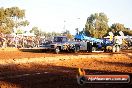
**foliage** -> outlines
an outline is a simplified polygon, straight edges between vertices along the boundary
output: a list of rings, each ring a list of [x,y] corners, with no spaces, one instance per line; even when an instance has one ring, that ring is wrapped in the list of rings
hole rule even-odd
[[[66,35],[68,39],[73,39],[73,34],[72,36],[69,30],[67,30],[62,33],[65,37]]]
[[[114,29],[112,31],[114,32],[119,31],[123,31],[125,28],[123,24],[118,23],[114,23],[113,25],[112,23],[111,29]]]
[[[132,30],[124,29],[126,30],[123,30],[124,35],[127,36],[127,35],[132,36]]]
[[[13,32],[13,28],[18,28],[20,26],[25,26],[29,25],[29,22],[27,20],[23,21],[21,21],[25,16],[25,10],[21,9],[18,7],[5,8],[1,7],[0,10],[0,32],[5,33],[12,33]]]
[[[45,36],[47,38],[52,38],[54,36],[60,36],[61,34],[62,33],[52,32],[47,32],[47,33],[42,31],[37,27],[33,27],[31,31],[30,29],[30,33],[33,33],[37,36]]]
[[[29,22],[26,20],[22,21],[21,21],[17,23],[16,24],[16,28],[18,28],[20,26],[24,26],[24,27],[29,25]]]
[[[17,34],[22,34],[23,32],[23,30],[22,29],[18,29],[17,32]]]
[[[40,36],[40,29],[39,31],[38,27],[33,27],[31,31],[30,29],[30,33],[34,33],[36,36]]]
[[[44,32],[40,31],[40,35],[45,37],[47,40],[51,39],[52,40],[54,36],[61,36],[61,33],[53,32]]]
[[[127,29],[124,25],[124,24],[119,23],[115,23],[111,25],[113,26],[110,27],[111,30],[109,31],[112,31],[114,33],[118,31],[122,31],[126,37],[126,35],[128,35],[132,36],[132,30]]]
[[[75,28],[76,34],[79,34],[79,29],[77,28]]]
[[[91,14],[90,17],[87,18],[87,21],[85,25],[85,32],[88,36],[89,33],[92,37],[100,38],[104,36],[107,32],[109,27],[108,26],[108,20],[107,16],[103,13],[94,13],[96,14]]]

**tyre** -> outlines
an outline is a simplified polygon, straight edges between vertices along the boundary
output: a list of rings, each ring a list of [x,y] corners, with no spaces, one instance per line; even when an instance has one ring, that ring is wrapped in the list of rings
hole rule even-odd
[[[113,45],[112,52],[115,52],[116,51],[116,47],[114,46]]]
[[[96,47],[92,47],[92,51],[96,51],[98,49]]]
[[[107,51],[106,45],[102,50],[104,50],[104,52],[108,52]]]
[[[60,51],[60,48],[58,47],[55,48],[55,52],[57,55]]]
[[[77,46],[75,46],[74,51],[74,53],[76,53],[81,49]]]
[[[119,52],[120,51],[120,47],[118,46],[116,46],[116,52]]]

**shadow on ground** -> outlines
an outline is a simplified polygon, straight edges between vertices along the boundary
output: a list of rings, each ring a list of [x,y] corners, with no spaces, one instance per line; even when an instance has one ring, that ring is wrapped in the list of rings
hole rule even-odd
[[[97,62],[101,64],[105,64],[118,66],[131,67],[132,67],[132,62],[127,63],[123,62],[112,62],[102,61],[94,60]]]
[[[81,85],[77,84],[77,81],[76,76],[78,73],[78,68],[72,68],[59,66],[47,65],[32,64],[31,66],[30,64],[30,69],[26,68],[27,67],[19,68],[21,67],[16,65],[4,66],[0,65],[0,88],[2,88],[2,84],[3,85],[7,85],[5,83],[11,84],[10,85],[10,87],[3,87],[4,88],[10,88],[14,87],[15,88],[14,85],[16,85],[20,87],[21,88],[130,88],[132,85],[132,81],[129,83],[122,84],[120,83],[110,84],[106,83],[100,84],[87,84]],[[95,74],[126,74],[131,76],[132,78],[132,74],[128,73],[116,72],[105,71],[97,70],[93,70],[85,69],[86,73],[90,75]]]

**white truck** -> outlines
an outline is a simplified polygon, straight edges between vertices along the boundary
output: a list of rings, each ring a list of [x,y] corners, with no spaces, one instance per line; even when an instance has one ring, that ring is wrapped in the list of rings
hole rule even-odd
[[[68,41],[67,37],[65,36],[55,36],[52,43],[48,45],[51,47],[48,49],[52,50],[56,51],[54,52],[58,54],[60,51],[64,51],[75,52],[79,51],[80,48],[79,43],[78,43],[74,41]]]

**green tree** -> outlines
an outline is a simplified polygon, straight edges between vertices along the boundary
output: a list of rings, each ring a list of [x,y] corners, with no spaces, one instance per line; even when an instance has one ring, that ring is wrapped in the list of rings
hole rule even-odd
[[[60,36],[61,34],[62,33],[52,32],[51,35],[54,36]]]
[[[0,24],[1,26],[6,17],[4,13],[4,8],[2,6],[0,9]]]
[[[61,34],[65,35],[70,34],[70,31],[68,30],[65,31]]]
[[[18,27],[21,26],[19,27],[23,26],[24,26],[24,27],[29,25],[29,22],[26,20],[22,21],[21,21],[16,24]]]
[[[79,34],[79,29],[77,28],[75,28],[76,34]]]
[[[17,34],[23,34],[23,30],[22,29],[18,29],[17,32]]]
[[[127,35],[132,36],[132,30],[128,30],[127,27],[123,32],[126,37]]]
[[[67,36],[68,39],[73,39],[73,34],[72,36],[69,30],[64,31],[62,34],[64,35],[62,36]],[[78,28],[74,29],[76,30],[77,29],[78,31]]]
[[[0,9],[0,32],[5,33],[9,33],[13,30],[10,30],[13,28],[14,24],[13,20],[9,18],[6,14],[5,10],[2,6]]]
[[[107,32],[109,27],[108,24],[108,20],[107,16],[103,13],[94,13],[96,14],[91,14],[89,18],[88,16],[85,26],[85,32],[88,36],[89,33],[92,37],[100,38],[104,36]]]
[[[22,22],[21,22],[24,17],[25,19],[25,10],[21,9],[18,7],[5,8],[5,10],[2,6],[0,9],[0,32],[5,33],[12,33],[13,31],[13,27],[15,29],[16,28],[17,29],[19,26],[24,26],[25,26],[25,23],[29,24],[29,22],[27,23],[27,21],[27,19],[23,24],[23,25],[22,24]],[[18,30],[16,30],[14,30],[16,31]]]
[[[119,31],[121,31],[125,34],[123,35],[128,35],[132,36],[132,30],[130,30],[124,26],[124,24],[119,23],[115,23],[111,25],[113,26],[110,27],[111,30],[109,31],[113,31],[111,32],[115,33]]]
[[[40,31],[38,27],[33,27],[31,31],[30,29],[30,33],[34,33],[36,36],[40,36]]]
[[[125,29],[124,24],[117,23],[113,23],[115,24],[112,24],[111,29],[114,29],[114,32],[119,31],[123,31]]]

